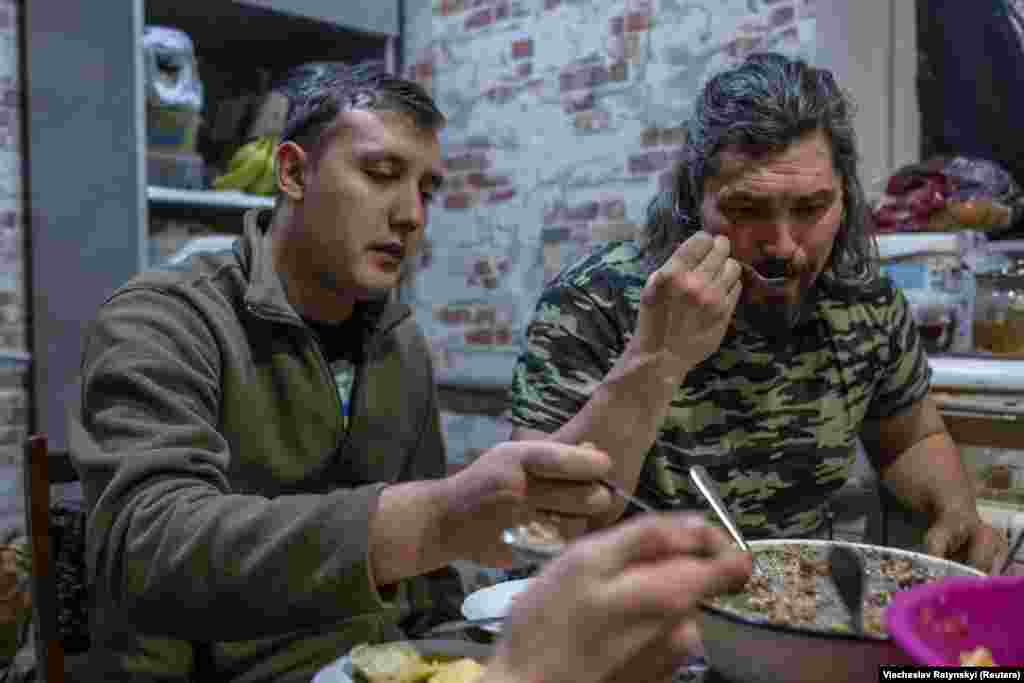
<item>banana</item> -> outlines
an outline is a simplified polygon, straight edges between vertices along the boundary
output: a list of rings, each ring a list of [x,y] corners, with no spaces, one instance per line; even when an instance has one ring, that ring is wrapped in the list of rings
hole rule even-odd
[[[251,154],[235,169],[216,178],[213,183],[213,187],[218,190],[232,190],[243,191],[257,180],[263,172],[265,167],[265,157],[259,154]]]
[[[266,164],[264,172],[256,182],[247,189],[248,192],[259,195],[270,196],[275,194],[277,188],[276,177],[273,161],[269,159]]]
[[[264,138],[258,152],[262,157],[264,161],[264,170],[257,180],[252,183],[246,190],[251,193],[259,195],[273,195],[276,189],[276,179],[273,154],[274,150],[274,141],[269,138]]]
[[[253,157],[245,162],[243,165],[230,172],[217,177],[213,182],[214,189],[221,190],[233,190],[242,191],[256,180],[262,172],[263,168],[263,162],[257,157]]]
[[[248,143],[238,150],[229,163],[228,172],[216,178],[213,183],[214,188],[218,190],[235,190],[245,192],[258,183],[268,172],[268,167],[272,167],[273,163],[272,157],[274,145],[274,140],[268,137],[264,137]]]
[[[228,164],[227,171],[232,172],[245,165],[258,150],[258,141],[252,141],[240,147],[231,158]]]

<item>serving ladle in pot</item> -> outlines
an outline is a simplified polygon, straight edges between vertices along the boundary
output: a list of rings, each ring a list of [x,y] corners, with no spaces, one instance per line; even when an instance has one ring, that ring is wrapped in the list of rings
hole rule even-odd
[[[829,552],[828,559],[830,576],[851,618],[852,626],[857,635],[863,634],[863,618],[864,568],[861,556],[854,550],[848,547],[840,545],[833,545]]]
[[[765,573],[758,563],[756,555],[754,555],[717,491],[714,483],[706,469],[700,465],[695,465],[689,468],[690,478],[715,512],[739,547],[744,551],[751,554],[755,573],[761,574]]]

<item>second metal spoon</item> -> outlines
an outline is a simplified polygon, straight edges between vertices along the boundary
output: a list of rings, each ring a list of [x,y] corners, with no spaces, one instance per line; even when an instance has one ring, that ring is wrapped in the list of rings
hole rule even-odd
[[[600,483],[610,490],[610,492],[618,496],[628,503],[630,503],[646,512],[654,513],[657,510],[643,501],[625,491],[622,487],[606,479],[601,479]]]
[[[690,477],[715,512],[737,544],[743,551],[751,553],[755,570],[759,573],[764,573],[757,561],[756,555],[754,555],[717,491],[713,481],[705,468],[700,465],[694,465],[689,470]]]

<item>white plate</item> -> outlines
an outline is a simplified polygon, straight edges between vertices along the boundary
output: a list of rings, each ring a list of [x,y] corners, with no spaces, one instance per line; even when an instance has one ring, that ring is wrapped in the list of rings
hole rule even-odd
[[[439,639],[435,640],[423,640],[405,641],[414,646],[424,657],[472,658],[483,663],[490,655],[492,650],[491,646],[475,642],[451,639]],[[312,683],[354,683],[354,674],[349,656],[345,655],[318,672],[312,679]]]
[[[507,612],[513,596],[525,590],[529,584],[530,579],[519,579],[500,583],[478,590],[469,595],[464,601],[461,609],[464,616],[468,619],[503,617]],[[495,633],[501,632],[501,624],[482,625],[482,629]]]

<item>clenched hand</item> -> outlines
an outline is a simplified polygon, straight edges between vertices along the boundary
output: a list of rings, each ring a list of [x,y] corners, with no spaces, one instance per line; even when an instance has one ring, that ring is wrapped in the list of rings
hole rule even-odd
[[[742,289],[740,264],[730,256],[731,245],[728,238],[700,231],[681,244],[665,264],[650,276],[642,292],[637,330],[631,342],[633,353],[658,355],[669,359],[671,367],[678,368],[680,376],[707,358],[719,348],[734,312]],[[674,382],[678,377],[668,377],[665,381]]]
[[[448,530],[443,541],[454,555],[490,566],[511,566],[517,560],[500,539],[502,530],[537,518],[538,513],[552,513],[584,522],[605,512],[613,500],[599,479],[608,475],[612,462],[605,453],[590,446],[574,446],[548,441],[519,441],[499,444],[482,455],[468,467],[451,478],[443,528]]]
[[[996,570],[1009,551],[1008,542],[1004,534],[982,520],[975,510],[961,513],[952,509],[941,515],[929,529],[925,538],[925,548],[928,553],[938,557],[942,557],[968,564],[988,573]]]

